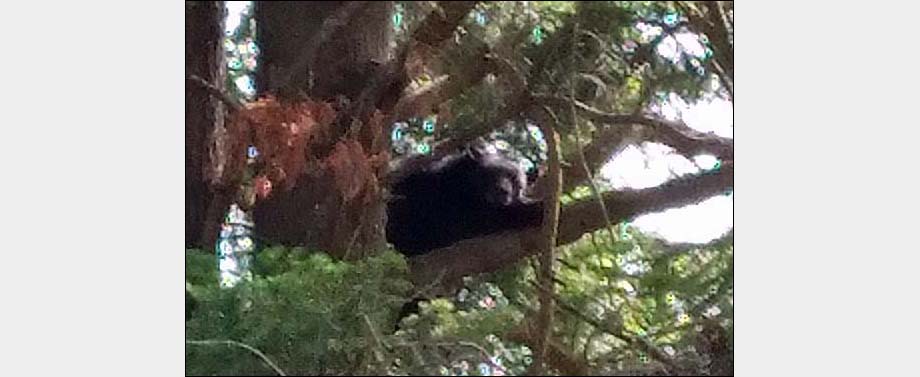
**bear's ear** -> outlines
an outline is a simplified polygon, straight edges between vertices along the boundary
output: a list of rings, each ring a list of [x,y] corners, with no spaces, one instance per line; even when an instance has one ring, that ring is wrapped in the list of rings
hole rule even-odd
[[[467,145],[464,152],[469,156],[476,160],[480,160],[487,152],[487,150],[484,145],[482,141],[477,141],[471,143]]]
[[[480,136],[471,141],[467,144],[466,149],[467,153],[473,157],[478,159],[488,155],[495,154],[499,151],[489,142],[485,138]]]

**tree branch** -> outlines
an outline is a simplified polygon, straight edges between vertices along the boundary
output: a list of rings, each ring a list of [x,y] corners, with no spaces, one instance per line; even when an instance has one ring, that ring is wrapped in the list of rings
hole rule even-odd
[[[726,162],[716,172],[706,172],[697,175],[675,179],[656,187],[637,190],[627,190],[607,192],[603,195],[605,203],[610,212],[611,221],[617,222],[631,219],[643,213],[662,211],[669,208],[693,204],[725,192],[733,187],[734,166],[732,162]],[[586,233],[594,231],[605,225],[596,203],[586,200],[567,206],[562,210],[558,243],[563,244],[573,242]]]
[[[671,372],[678,372],[682,369],[675,360],[659,349],[655,345],[645,338],[631,335],[626,333],[619,329],[614,330],[604,325],[599,321],[595,320],[580,312],[576,308],[561,300],[557,300],[561,309],[583,321],[593,326],[599,330],[618,339],[626,342],[632,346],[637,348],[649,354],[655,359],[673,370]]]
[[[605,124],[613,126],[635,124],[651,128],[651,133],[647,137],[667,144],[686,156],[693,156],[700,153],[710,153],[723,160],[733,160],[733,139],[721,137],[711,133],[705,133],[695,130],[681,121],[671,121],[655,118],[641,114],[616,114],[603,112],[579,101],[571,101],[566,97],[539,95],[534,98],[544,103],[559,106],[573,102],[580,115],[596,123]]]
[[[460,134],[451,135],[449,139],[434,146],[436,154],[440,150],[452,151],[479,137],[487,134],[491,131],[502,126],[510,119],[515,119],[523,112],[532,108],[535,103],[529,84],[543,80],[545,68],[551,65],[560,57],[558,52],[568,40],[573,32],[573,24],[567,22],[562,28],[548,36],[544,43],[545,48],[554,53],[544,54],[537,57],[527,73],[521,72],[509,61],[502,59],[496,59],[497,67],[496,72],[506,77],[511,84],[511,92],[502,99],[504,105],[492,119],[479,125],[463,129]]]
[[[592,139],[594,141],[585,147],[585,159],[591,171],[595,171],[626,144],[644,141],[656,141],[672,147],[684,156],[690,157],[700,154],[711,154],[724,161],[733,161],[733,140],[694,130],[681,121],[669,121],[640,114],[616,114],[603,112],[579,101],[572,101],[565,97],[541,95],[536,95],[535,100],[541,103],[558,107],[574,104],[580,115],[596,123],[604,125]],[[585,171],[577,166],[569,166],[564,170],[565,182],[565,190],[570,190],[588,179]],[[567,160],[575,159],[579,156],[569,156]]]
[[[394,119],[398,119],[400,109],[396,108],[402,100],[404,89],[409,83],[405,67],[408,56],[424,56],[423,50],[436,48],[452,36],[454,31],[464,18],[476,5],[477,1],[463,1],[461,2],[439,2],[440,11],[435,11],[429,14],[417,29],[413,31],[407,43],[400,47],[394,59],[382,69],[372,82],[379,85],[370,85],[370,89],[376,86],[382,87],[376,90],[371,90],[374,104],[380,103],[381,96],[391,96],[396,99],[389,108],[381,108],[380,110],[391,114],[385,124],[392,124]],[[404,112],[409,105],[404,103],[401,108]]]
[[[196,75],[189,75],[185,78],[189,81],[194,83],[203,89],[204,89],[213,97],[219,100],[236,112],[240,112],[243,108],[243,104],[234,98],[228,93],[222,90],[216,86],[210,83],[206,80]]]
[[[613,156],[620,152],[629,144],[638,144],[642,139],[640,127],[625,124],[611,127],[606,127],[594,134],[590,143],[584,147],[584,163],[588,170],[581,166],[572,164],[564,167],[563,172],[566,179],[564,183],[564,191],[568,192],[589,180],[587,171],[596,172]],[[580,156],[568,155],[565,160],[572,161],[579,160]]]
[[[413,34],[412,39],[432,47],[437,47],[444,41],[451,37],[457,26],[462,22],[464,18],[476,5],[479,1],[442,1],[438,3],[440,10],[433,12],[427,16],[420,26]]]
[[[585,361],[565,351],[564,347],[556,340],[552,339],[546,343],[546,359],[547,365],[559,371],[562,375],[575,376],[587,376],[589,371]],[[525,322],[517,328],[505,334],[502,339],[524,344],[532,349],[536,347],[532,334],[536,331],[532,323]]]
[[[554,251],[558,229],[558,223],[560,210],[559,206],[562,186],[562,179],[559,148],[560,138],[556,128],[559,122],[541,122],[541,131],[546,135],[548,162],[548,179],[542,183],[547,187],[546,191],[548,195],[544,198],[544,212],[541,233],[544,237],[540,239],[539,243],[524,249],[534,249],[540,252],[538,276],[538,284],[542,285],[548,294],[541,292],[539,296],[539,311],[536,318],[537,334],[535,338],[534,362],[531,368],[532,374],[541,375],[547,359],[547,347],[551,339],[554,308],[553,296],[555,275],[555,260]]]
[[[678,7],[685,13],[690,23],[690,28],[697,33],[705,34],[710,41],[713,52],[712,67],[731,98],[733,98],[733,81],[734,63],[733,42],[731,34],[733,34],[733,20],[729,21],[728,16],[716,1],[708,1],[701,4],[702,9],[683,3],[678,3]]]
[[[655,241],[658,247],[667,254],[679,254],[688,252],[699,249],[719,248],[733,243],[733,229],[723,235],[712,240],[704,244],[682,243],[669,243],[662,241]]]
[[[431,112],[437,106],[453,98],[479,83],[487,74],[496,70],[495,64],[489,56],[488,46],[483,46],[464,63],[457,64],[460,70],[451,75],[439,77],[432,83],[404,95],[399,101],[394,111],[397,119],[406,119]]]
[[[534,249],[522,247],[522,242],[526,243],[541,239],[540,228],[531,228],[520,231],[496,234],[461,241],[452,245],[409,260],[413,280],[418,284],[428,284],[442,274],[445,281],[456,280],[468,275],[498,271],[538,252]],[[631,219],[641,214],[696,203],[733,188],[733,162],[727,162],[717,171],[679,178],[653,188],[607,192],[602,195],[612,223]],[[575,241],[585,234],[599,229],[606,224],[594,198],[589,198],[561,208],[556,245],[565,245]]]
[[[186,340],[186,344],[197,345],[224,345],[240,347],[245,349],[257,356],[279,375],[282,376],[286,376],[285,372],[273,362],[263,353],[257,349],[248,345],[247,344],[231,340]]]
[[[495,58],[497,72],[507,77],[512,84],[512,91],[505,98],[503,106],[491,120],[478,125],[463,129],[462,133],[455,135],[443,142],[436,145],[434,149],[440,153],[449,153],[505,124],[508,120],[515,119],[523,112],[531,108],[535,104],[528,85],[526,77],[514,67],[512,63],[506,60]]]

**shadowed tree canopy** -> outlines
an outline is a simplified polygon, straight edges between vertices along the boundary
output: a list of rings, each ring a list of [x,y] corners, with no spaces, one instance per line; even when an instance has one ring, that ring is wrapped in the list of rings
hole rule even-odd
[[[733,101],[733,9],[730,2],[668,2],[645,4],[622,2],[588,2],[541,5],[535,10],[519,2],[482,3],[474,2],[256,2],[254,9],[260,58],[255,80],[258,97],[272,96],[284,103],[308,100],[329,103],[335,117],[326,130],[303,144],[304,166],[302,171],[286,172],[290,188],[276,190],[253,206],[258,234],[266,242],[300,245],[350,259],[370,255],[384,248],[387,166],[405,157],[392,153],[391,131],[395,122],[437,114],[440,126],[433,136],[432,155],[443,155],[509,124],[554,123],[561,136],[563,190],[568,193],[589,186],[601,167],[626,146],[649,142],[663,143],[687,158],[708,153],[720,160],[720,168],[674,178],[658,187],[602,191],[596,196],[584,196],[561,207],[556,244],[568,244],[589,233],[642,214],[695,203],[733,190],[733,139],[695,130],[679,119],[668,119],[653,110],[669,92],[691,101],[709,94]],[[222,127],[220,102],[193,84],[187,91],[187,112],[202,119],[187,122],[187,197],[218,205],[187,203],[187,243],[206,246],[215,222],[208,223],[234,194],[230,184],[209,184],[197,167],[208,165],[211,135]],[[540,231],[535,228],[467,240],[411,260],[417,283],[501,269],[538,252],[523,245]],[[203,1],[187,7],[187,68],[193,73],[219,84],[219,7]],[[346,140],[355,166],[371,166],[360,178],[360,196],[342,194],[341,171],[328,168]],[[700,55],[678,44],[674,56],[661,56],[659,46],[679,35],[692,35],[705,50]],[[658,30],[654,34],[637,31],[637,25]],[[486,24],[480,14],[491,15]]]
[[[212,253],[186,252],[186,373],[327,375],[443,373],[461,359],[494,375],[724,375],[732,373],[733,231],[704,245],[667,243],[621,224],[639,216],[693,204],[734,191],[733,138],[728,133],[708,132],[680,112],[681,105],[708,102],[733,103],[733,4],[729,2],[284,2],[255,2],[235,33],[226,33],[227,11],[225,2],[186,2],[186,247],[209,251],[235,227],[221,228],[231,203],[252,216],[259,252],[252,254],[251,275],[232,290],[214,284],[227,271],[215,268]],[[607,181],[612,159],[651,145],[690,165],[654,186],[619,186]],[[245,35],[246,50],[259,58],[245,63],[255,92],[240,96],[238,46],[229,46]],[[394,224],[410,228],[397,243],[419,246],[401,255],[388,251],[386,231]],[[393,327],[396,310],[407,302],[416,304],[415,315]],[[424,178],[400,180],[400,174],[421,161],[426,167]],[[712,156],[712,168],[695,164],[701,155]],[[454,226],[472,221],[471,233]],[[427,232],[421,246],[413,234]],[[457,152],[474,145],[466,159]],[[425,200],[395,204],[411,196]]]

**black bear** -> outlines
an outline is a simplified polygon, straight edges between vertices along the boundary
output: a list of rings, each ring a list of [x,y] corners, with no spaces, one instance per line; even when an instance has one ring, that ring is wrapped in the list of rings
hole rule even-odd
[[[391,197],[387,206],[387,240],[399,251],[407,256],[421,255],[435,249],[448,246],[462,240],[505,231],[537,226],[541,225],[543,213],[542,202],[527,198],[524,194],[527,184],[527,177],[519,165],[499,153],[490,151],[478,146],[469,146],[463,152],[441,157],[415,157],[393,172],[390,188]]]

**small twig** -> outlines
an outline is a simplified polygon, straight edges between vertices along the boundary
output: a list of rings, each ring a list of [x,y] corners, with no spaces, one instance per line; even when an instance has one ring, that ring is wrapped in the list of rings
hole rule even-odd
[[[554,298],[555,264],[554,250],[558,233],[559,207],[562,185],[562,174],[560,165],[561,155],[559,148],[560,142],[560,137],[556,129],[559,125],[558,119],[554,118],[554,122],[540,122],[540,128],[545,136],[547,146],[548,168],[547,180],[544,182],[547,196],[544,201],[544,217],[542,227],[543,237],[539,246],[541,253],[538,273],[539,283],[545,285],[547,292],[541,291],[539,295],[540,308],[537,317],[537,335],[535,339],[534,362],[528,370],[528,374],[540,375],[544,373],[544,369],[547,359],[547,348],[552,335],[552,326],[554,314]],[[524,93],[530,98],[530,93],[526,89],[526,80],[517,84],[525,86],[519,90]]]
[[[581,320],[593,326],[603,332],[629,344],[639,348],[669,367],[677,371],[681,369],[679,365],[670,357],[649,341],[643,337],[634,336],[624,333],[620,330],[616,331],[610,329],[599,321],[595,320],[580,312],[574,307],[564,301],[557,298],[556,302],[560,308],[571,314]],[[538,290],[543,288],[535,285]]]
[[[186,340],[186,344],[199,345],[224,345],[241,347],[249,351],[257,356],[270,367],[280,376],[286,376],[285,372],[260,351],[246,344],[231,340]]]
[[[342,260],[347,260],[360,233],[360,231],[363,225],[363,221],[359,221],[358,225],[354,231],[352,236],[345,250]]]
[[[362,317],[365,323],[368,328],[369,333],[374,340],[378,348],[372,350],[374,356],[378,364],[378,368],[382,368],[382,364],[384,364],[384,357],[380,350],[388,348],[381,338],[372,322],[367,314],[362,314]],[[377,370],[380,372],[380,369]]]
[[[186,80],[193,82],[209,92],[214,97],[220,100],[235,111],[239,112],[244,108],[243,104],[224,91],[213,84],[210,83],[206,80],[196,75],[189,75]]]
[[[596,198],[605,222],[611,244],[617,242],[618,238],[616,237],[610,217],[592,173],[588,165],[581,140],[581,132],[576,113],[574,101],[569,101],[570,107],[570,114],[576,142],[576,148],[580,164],[585,173],[590,190],[591,189],[592,195]],[[573,70],[572,80],[570,83],[570,98],[575,98],[574,87],[574,81],[575,75]],[[550,108],[546,108],[546,110],[551,112]]]
[[[654,131],[654,137],[672,147],[685,156],[690,156],[702,151],[716,156],[724,160],[733,160],[733,139],[721,137],[711,132],[701,132],[694,129],[682,121],[670,121],[640,114],[624,114],[608,113],[568,97],[548,95],[536,95],[535,99],[540,103],[553,106],[574,106],[580,115],[595,122],[613,125],[628,125],[635,124],[650,128]]]
[[[454,345],[458,345],[473,348],[480,352],[481,356],[484,358],[485,362],[494,368],[499,370],[508,376],[507,370],[500,365],[493,362],[491,357],[484,347],[480,346],[480,345],[470,341],[466,341],[458,340],[458,341],[448,343],[444,342],[435,344],[441,347],[449,347]]]

